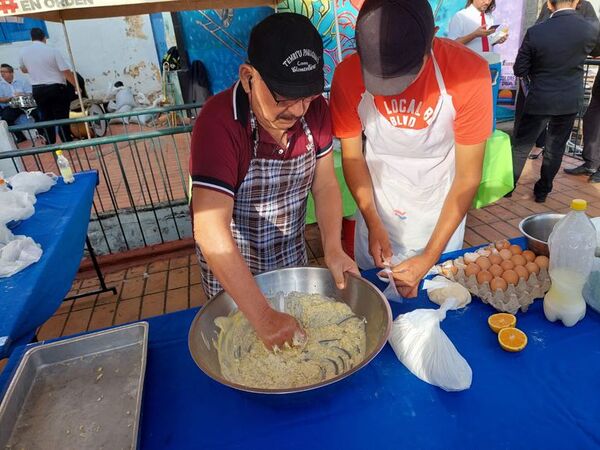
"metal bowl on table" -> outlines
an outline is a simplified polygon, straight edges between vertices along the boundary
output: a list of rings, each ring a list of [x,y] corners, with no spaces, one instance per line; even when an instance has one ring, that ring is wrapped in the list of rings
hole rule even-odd
[[[330,272],[326,268],[304,267],[281,269],[257,275],[255,279],[264,294],[268,297],[274,296],[279,292],[289,293],[294,291],[308,293],[317,293],[346,303],[355,314],[366,319],[366,352],[364,360],[354,368],[331,379],[307,386],[285,389],[271,389],[255,388],[236,384],[228,381],[222,376],[215,344],[219,330],[214,321],[218,317],[227,316],[238,308],[227,292],[222,291],[212,298],[198,313],[193,321],[189,332],[188,343],[191,354],[198,367],[207,375],[222,384],[243,391],[267,394],[281,394],[308,391],[334,383],[353,374],[365,366],[376,356],[386,343],[391,329],[392,317],[388,302],[379,290],[371,283],[357,276],[348,274],[346,278],[346,287],[343,291],[337,288]]]
[[[556,223],[565,216],[564,214],[552,213],[541,213],[527,217],[520,222],[519,229],[526,239],[527,240],[528,248],[538,255],[549,256],[548,239]]]
[[[535,253],[541,255],[549,256],[548,239],[556,223],[565,216],[564,214],[552,213],[542,213],[530,216],[522,220],[519,225],[520,232],[526,237],[529,249]],[[592,221],[598,233],[598,240],[595,252],[596,257],[600,257],[600,218],[593,218]]]

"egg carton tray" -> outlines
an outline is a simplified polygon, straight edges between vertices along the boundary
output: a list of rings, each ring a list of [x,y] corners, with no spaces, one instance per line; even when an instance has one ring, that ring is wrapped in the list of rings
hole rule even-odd
[[[473,295],[481,299],[484,303],[489,304],[498,311],[514,314],[520,310],[526,312],[535,299],[543,297],[550,287],[551,281],[547,269],[541,268],[539,274],[531,273],[527,281],[523,278],[520,279],[517,285],[509,285],[506,291],[498,290],[492,291],[488,282],[478,283],[475,275],[467,276],[464,270],[466,263],[463,257],[459,257],[452,262],[459,269],[455,275],[448,271],[445,276],[453,281],[457,282],[466,288]]]

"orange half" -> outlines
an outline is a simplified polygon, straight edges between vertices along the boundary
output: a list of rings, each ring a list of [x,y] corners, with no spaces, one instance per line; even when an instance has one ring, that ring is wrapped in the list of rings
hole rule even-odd
[[[497,334],[501,329],[505,328],[516,327],[516,318],[514,315],[507,313],[497,313],[492,315],[488,319],[488,324],[492,330]]]
[[[522,350],[526,347],[527,343],[527,338],[526,334],[522,331],[516,328],[504,328],[499,331],[498,336],[498,340],[501,346],[505,351],[512,352],[518,352]]]

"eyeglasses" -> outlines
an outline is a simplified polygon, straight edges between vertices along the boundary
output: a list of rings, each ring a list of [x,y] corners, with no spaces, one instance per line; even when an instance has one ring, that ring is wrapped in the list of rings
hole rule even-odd
[[[303,97],[295,99],[279,99],[277,94],[265,83],[264,83],[271,95],[277,106],[284,109],[288,109],[294,106],[300,102],[302,102],[304,106],[310,104],[314,100],[322,94],[317,94],[307,97]]]

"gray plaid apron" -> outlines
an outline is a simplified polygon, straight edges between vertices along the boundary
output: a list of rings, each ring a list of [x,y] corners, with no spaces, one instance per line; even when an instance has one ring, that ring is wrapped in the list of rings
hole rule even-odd
[[[305,219],[308,193],[313,181],[316,164],[316,155],[313,136],[303,116],[300,120],[308,142],[305,153],[295,158],[283,160],[257,158],[258,128],[254,114],[251,113],[251,125],[253,137],[253,156],[248,171],[235,196],[231,226],[231,232],[243,257],[252,273],[256,274],[280,268],[306,265],[308,261],[304,239]],[[209,298],[219,292],[222,288],[209,267],[200,249],[195,247],[201,270],[203,289]]]

